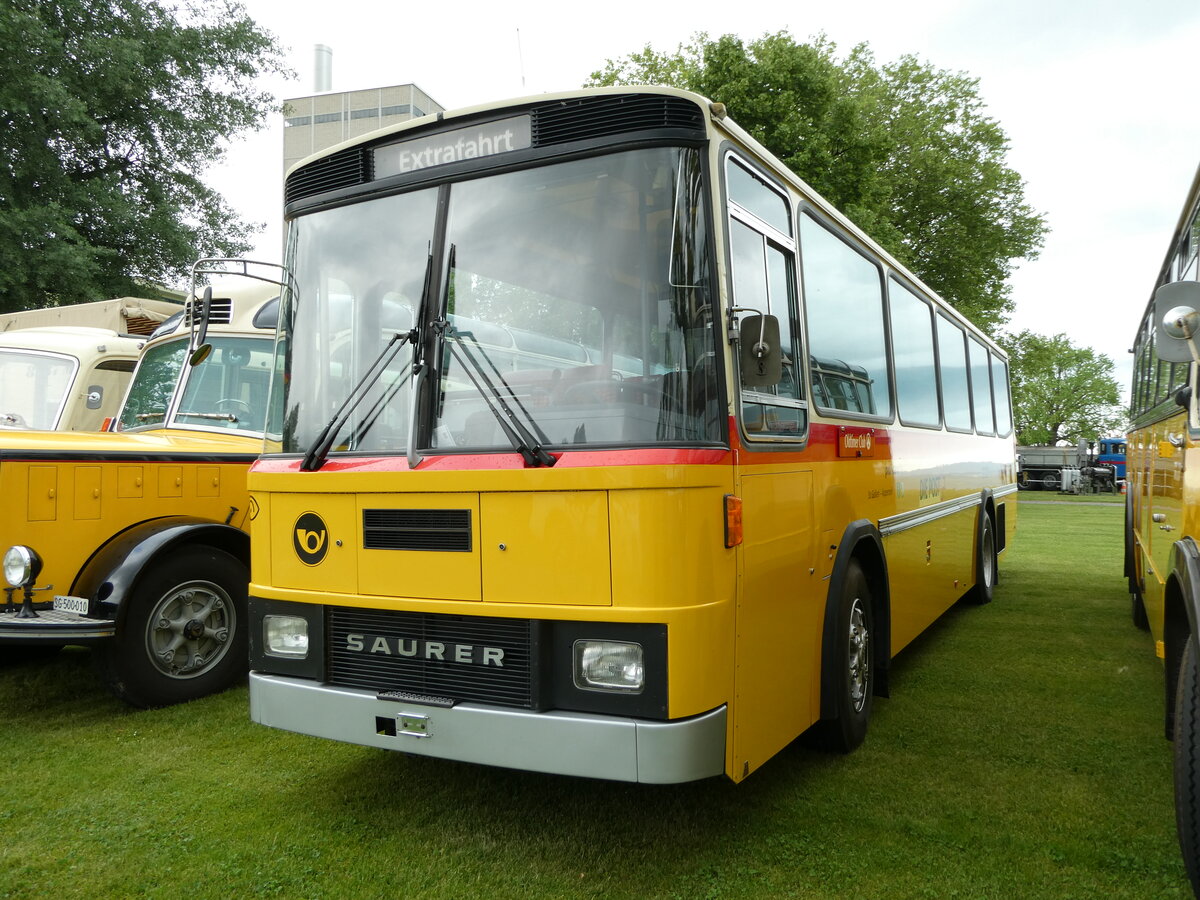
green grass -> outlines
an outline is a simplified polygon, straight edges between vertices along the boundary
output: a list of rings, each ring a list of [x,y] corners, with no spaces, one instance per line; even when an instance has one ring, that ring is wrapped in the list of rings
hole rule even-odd
[[[636,786],[514,772],[413,758],[263,729],[247,721],[245,688],[181,707],[148,712],[126,709],[94,685],[85,652],[66,652],[51,662],[0,667],[0,752],[7,763],[0,793],[0,897],[347,897],[351,896],[689,898],[1006,898],[1189,897],[1175,841],[1169,746],[1162,738],[1161,672],[1147,635],[1132,628],[1121,568],[1121,510],[1107,505],[1021,503],[1018,535],[1003,561],[996,601],[989,606],[956,608],[896,660],[890,700],[879,700],[867,743],[850,757],[827,756],[793,745],[738,787],[720,779],[674,787]]]

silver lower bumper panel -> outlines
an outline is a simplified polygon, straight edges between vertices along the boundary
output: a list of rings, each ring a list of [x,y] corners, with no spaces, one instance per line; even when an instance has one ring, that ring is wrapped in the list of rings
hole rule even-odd
[[[249,682],[251,720],[267,726],[340,741],[451,760],[557,774],[644,783],[679,783],[724,774],[726,713],[725,706],[686,720],[656,722],[602,715],[556,711],[534,712],[467,703],[445,708],[379,699],[374,692],[323,685],[313,681],[251,672]]]
[[[114,620],[89,618],[76,613],[47,609],[39,609],[35,618],[21,618],[14,612],[0,611],[0,643],[18,643],[22,644],[43,643],[69,643],[90,642],[111,637],[115,633],[116,625]]]

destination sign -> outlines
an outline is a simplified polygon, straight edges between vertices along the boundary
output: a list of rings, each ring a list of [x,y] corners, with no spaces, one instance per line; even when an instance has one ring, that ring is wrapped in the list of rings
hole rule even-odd
[[[462,161],[492,156],[529,148],[532,144],[530,116],[522,115],[379,147],[374,150],[375,178],[416,172],[425,169]]]

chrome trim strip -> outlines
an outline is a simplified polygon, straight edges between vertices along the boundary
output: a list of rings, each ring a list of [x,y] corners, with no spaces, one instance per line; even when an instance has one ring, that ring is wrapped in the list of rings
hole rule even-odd
[[[943,517],[953,515],[977,506],[981,503],[981,495],[976,492],[882,519],[880,519],[878,525],[881,536],[886,537],[907,530],[925,525]]]
[[[998,498],[1003,497],[1018,492],[1019,489],[1017,484],[1013,483],[1013,484],[1004,485],[993,489],[992,492],[993,497]]]
[[[500,708],[477,703],[461,703],[449,709],[379,699],[374,692],[325,685],[309,680],[251,672],[249,679],[250,718],[259,724],[329,739],[438,758],[539,772],[645,783],[681,783],[723,774],[725,760],[726,706],[685,720],[656,722],[613,716],[558,711],[540,712]],[[406,732],[403,722],[421,720],[421,736]],[[382,725],[393,724],[394,734],[380,733]]]

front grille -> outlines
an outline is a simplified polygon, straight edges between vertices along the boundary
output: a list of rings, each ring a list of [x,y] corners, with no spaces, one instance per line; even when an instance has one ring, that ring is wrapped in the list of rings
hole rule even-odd
[[[365,509],[363,515],[364,549],[374,549],[469,552],[472,548],[471,511],[451,509]]]
[[[644,94],[582,98],[548,105],[533,109],[533,146],[545,146],[639,131],[667,128],[681,129],[692,132],[698,137],[704,137],[704,116],[696,104],[683,98]]]
[[[534,708],[533,626],[530,620],[429,614],[334,607],[327,609],[327,681],[333,685],[380,691],[401,691],[461,701],[476,701],[511,707]],[[502,650],[502,665],[484,664]],[[471,658],[472,662],[454,662],[459,655]]]

